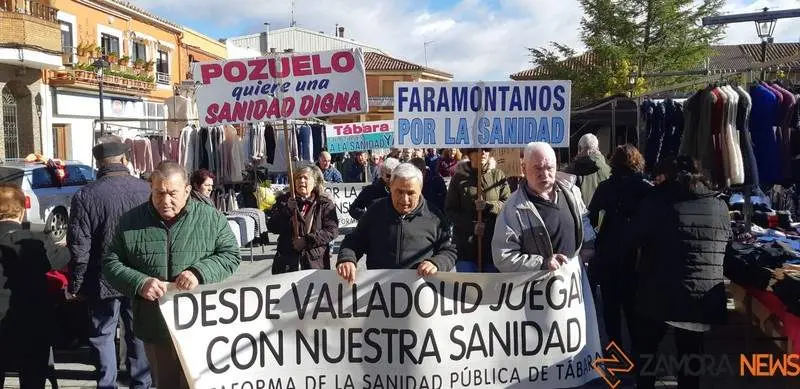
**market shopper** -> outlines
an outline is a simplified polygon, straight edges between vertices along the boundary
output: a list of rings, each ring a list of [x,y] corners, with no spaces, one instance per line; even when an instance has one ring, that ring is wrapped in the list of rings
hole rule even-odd
[[[4,287],[10,291],[7,310],[0,324],[0,388],[2,388],[6,372],[15,371],[19,373],[21,388],[43,389],[48,379],[55,388],[57,384],[52,363],[52,346],[58,323],[56,319],[56,298],[48,289],[47,272],[65,268],[69,260],[68,249],[55,244],[46,234],[23,229],[22,223],[25,218],[25,196],[20,187],[9,183],[0,183],[0,269],[6,280]]]
[[[423,186],[422,188],[423,198],[432,205],[441,211],[443,211],[445,206],[445,201],[447,193],[447,186],[443,178],[437,174],[431,173],[424,159],[416,157],[411,159],[410,163],[419,169],[423,174]]]
[[[388,196],[390,192],[390,183],[392,171],[400,164],[399,160],[392,158],[387,158],[383,163],[380,169],[381,174],[380,179],[375,181],[363,188],[359,194],[349,207],[349,213],[351,217],[356,220],[360,219],[372,204]]]
[[[166,293],[170,283],[180,290],[191,290],[199,285],[220,282],[232,275],[238,267],[240,260],[239,246],[224,216],[212,208],[189,200],[191,188],[186,172],[181,165],[173,162],[162,162],[151,175],[151,197],[149,201],[132,209],[121,216],[103,264],[103,274],[112,286],[133,300],[135,334],[145,342],[145,348],[152,370],[152,376],[158,388],[189,388],[157,301]]]
[[[344,181],[350,183],[365,183],[369,177],[367,174],[368,156],[366,152],[359,152],[350,153],[349,161],[346,163],[346,167]]]
[[[391,195],[371,206],[359,221],[355,229],[344,238],[338,255],[337,272],[345,280],[352,283],[356,280],[356,264],[362,256],[367,255],[366,264],[368,269],[416,269],[419,276],[428,276],[440,271],[450,271],[454,266],[457,254],[451,242],[449,224],[440,211],[428,204],[422,196],[423,173],[411,164],[405,163],[396,167],[392,172],[390,181]]]
[[[338,219],[335,202],[325,194],[322,174],[316,166],[299,166],[293,173],[295,197],[288,193],[280,195],[271,211],[271,216],[268,221],[268,231],[279,235],[277,244],[276,253],[271,272],[277,274],[300,270],[315,269],[331,269],[329,244],[338,236]]]
[[[322,173],[323,177],[326,182],[335,183],[342,183],[343,179],[341,174],[335,166],[331,163],[332,157],[330,153],[326,151],[322,151],[319,155],[318,160],[318,166]]]
[[[702,352],[703,333],[711,329],[713,325],[723,324],[726,318],[726,294],[723,272],[723,263],[726,246],[732,234],[727,206],[717,196],[700,172],[697,162],[688,156],[678,156],[661,161],[655,172],[665,178],[640,205],[632,224],[629,247],[641,249],[637,275],[636,309],[638,320],[634,349],[636,356],[655,355],[668,328],[673,326],[678,358],[688,357],[689,365],[678,374],[678,387],[682,389],[699,388],[699,376],[686,373],[699,370],[700,358],[691,358]],[[655,376],[638,374],[636,388],[645,389],[655,387]],[[641,357],[636,366],[643,366]]]
[[[599,141],[594,134],[587,133],[580,138],[578,144],[578,151],[577,158],[568,165],[564,172],[575,175],[578,179],[577,184],[581,191],[582,197],[584,204],[589,204],[599,184],[607,179],[611,175],[611,170],[607,163],[605,158],[599,149]]]
[[[214,186],[215,175],[206,169],[201,169],[194,172],[190,178],[191,186],[192,184],[191,198],[195,200],[215,208],[215,204],[211,198]]]
[[[611,158],[611,175],[609,179],[600,183],[588,207],[590,222],[597,231],[595,258],[591,262],[593,276],[599,283],[602,294],[603,315],[606,333],[612,342],[622,345],[622,309],[625,314],[625,322],[631,339],[635,339],[636,320],[635,311],[636,251],[619,244],[634,233],[631,222],[644,198],[650,193],[652,186],[645,178],[643,174],[645,163],[644,158],[634,145],[617,146]]]
[[[126,360],[132,388],[149,388],[152,383],[149,366],[142,341],[135,336],[131,300],[111,286],[102,275],[103,256],[110,244],[120,216],[135,207],[147,202],[150,190],[146,181],[133,177],[127,167],[126,153],[130,150],[128,145],[116,141],[97,144],[91,151],[99,167],[97,180],[81,188],[72,198],[67,236],[67,245],[71,254],[69,292],[87,301],[91,322],[91,332],[89,341],[93,354],[96,376],[97,388],[117,388],[117,350],[115,342],[118,327],[121,321],[125,330]]]
[[[555,270],[568,261],[578,257],[581,249],[593,247],[593,235],[590,229],[584,229],[583,218],[586,212],[578,187],[568,181],[555,179],[557,162],[554,150],[547,142],[532,142],[525,147],[522,169],[526,177],[506,202],[496,221],[492,242],[493,261],[499,272],[518,272],[542,270]]]
[[[437,163],[437,169],[439,174],[444,178],[451,177],[455,174],[456,167],[463,157],[459,149],[452,148],[454,149],[444,149],[443,154],[439,159]]]
[[[459,163],[450,182],[445,203],[445,212],[449,220],[453,222],[455,243],[458,249],[459,257],[456,267],[459,272],[497,272],[492,260],[491,243],[494,231],[496,219],[510,195],[510,191],[505,179],[504,173],[498,169],[490,167],[491,149],[464,149],[463,151],[471,160]],[[478,268],[478,241],[482,242],[482,269]],[[482,193],[478,197],[478,190],[479,168],[482,173],[480,176]],[[482,221],[478,222],[477,213],[482,211]]]

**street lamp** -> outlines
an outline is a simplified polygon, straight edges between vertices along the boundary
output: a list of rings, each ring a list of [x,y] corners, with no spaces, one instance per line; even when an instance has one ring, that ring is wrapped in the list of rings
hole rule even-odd
[[[756,28],[758,37],[761,39],[761,59],[762,65],[766,60],[766,55],[767,45],[773,42],[773,34],[775,27],[776,23],[776,19],[769,19],[767,20],[755,21]],[[766,70],[762,68],[762,81],[766,76]],[[768,8],[763,8],[763,12],[767,13]]]
[[[103,81],[104,69],[109,67],[110,65],[105,59],[105,57],[99,57],[92,65],[96,75],[99,82],[99,95],[100,107],[99,105],[100,129],[101,135],[105,133],[104,129],[105,125],[104,120],[104,85]],[[93,141],[92,148],[94,145],[95,139],[95,135],[93,130]]]

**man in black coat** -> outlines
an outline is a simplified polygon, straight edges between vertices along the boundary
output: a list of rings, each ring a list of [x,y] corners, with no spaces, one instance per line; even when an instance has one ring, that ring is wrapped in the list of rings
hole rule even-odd
[[[371,184],[363,188],[359,194],[349,207],[349,214],[353,219],[358,220],[364,215],[369,207],[376,202],[389,196],[389,187],[392,170],[400,164],[399,160],[392,158],[387,158],[383,163],[380,169],[381,174],[379,179],[374,180]]]
[[[358,259],[366,254],[367,269],[416,269],[420,276],[428,276],[440,271],[449,271],[454,267],[457,256],[456,247],[452,244],[449,224],[440,210],[426,202],[422,195],[423,173],[409,163],[399,165],[393,172],[391,180],[391,196],[377,202],[368,209],[352,233],[348,234],[343,241],[338,255],[337,272],[343,279],[352,283],[355,279]]]
[[[128,371],[131,377],[130,388],[149,388],[152,384],[149,366],[142,341],[135,337],[133,330],[131,302],[108,283],[101,274],[102,257],[109,245],[120,216],[129,210],[148,201],[150,190],[148,183],[131,175],[127,167],[126,153],[130,150],[126,144],[114,141],[97,144],[92,151],[99,168],[97,180],[78,191],[72,199],[67,237],[67,242],[71,255],[70,265],[71,279],[69,286],[69,293],[87,300],[90,311],[92,326],[90,341],[94,353],[98,388],[117,388],[117,353],[115,343],[116,330],[121,316],[125,331]]]

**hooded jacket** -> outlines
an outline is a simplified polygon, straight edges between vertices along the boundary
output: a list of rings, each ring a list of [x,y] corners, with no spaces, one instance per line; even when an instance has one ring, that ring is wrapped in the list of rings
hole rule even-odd
[[[605,159],[601,154],[583,156],[576,158],[564,171],[577,177],[577,184],[581,191],[581,196],[583,200],[584,204],[590,204],[593,195],[599,184],[609,178],[611,170],[607,164]]]

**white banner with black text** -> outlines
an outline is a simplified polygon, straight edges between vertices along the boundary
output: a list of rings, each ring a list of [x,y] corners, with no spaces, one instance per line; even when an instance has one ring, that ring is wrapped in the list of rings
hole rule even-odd
[[[579,386],[598,378],[590,363],[602,354],[592,295],[580,262],[574,259],[557,271],[495,274],[442,273],[423,279],[410,270],[383,270],[361,271],[354,285],[341,282],[335,271],[317,270],[259,277],[236,282],[202,286],[190,292],[169,293],[159,304],[192,389],[272,388],[337,389],[401,388],[405,389],[478,388],[562,388]]]

